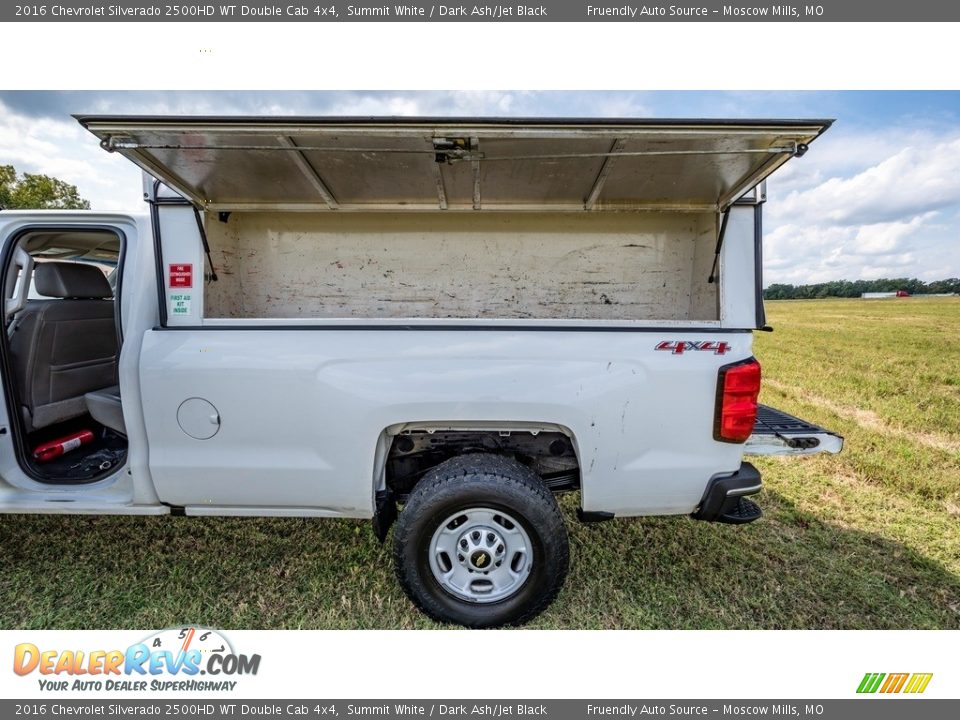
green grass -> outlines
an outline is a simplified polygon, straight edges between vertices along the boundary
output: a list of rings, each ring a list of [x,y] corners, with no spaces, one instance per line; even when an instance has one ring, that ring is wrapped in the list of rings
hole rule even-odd
[[[758,334],[756,352],[765,370],[764,401],[842,432],[848,444],[840,456],[758,460],[766,485],[759,498],[765,519],[743,528],[701,523],[684,518],[649,518],[583,526],[574,519],[575,496],[562,498],[572,542],[572,570],[557,602],[531,626],[546,628],[960,628],[960,299],[898,299],[878,301],[838,300],[767,303],[774,334]],[[323,520],[7,516],[0,518],[0,628],[155,628],[190,622],[229,628],[395,628],[436,627],[414,610],[394,581],[390,545],[379,546],[366,523]]]

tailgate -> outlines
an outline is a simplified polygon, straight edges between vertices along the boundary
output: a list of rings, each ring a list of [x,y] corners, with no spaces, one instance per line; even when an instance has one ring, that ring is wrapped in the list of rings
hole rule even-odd
[[[843,446],[843,438],[835,433],[766,405],[760,405],[753,432],[746,442],[744,449],[744,454],[755,455],[807,455],[821,453],[839,453]]]

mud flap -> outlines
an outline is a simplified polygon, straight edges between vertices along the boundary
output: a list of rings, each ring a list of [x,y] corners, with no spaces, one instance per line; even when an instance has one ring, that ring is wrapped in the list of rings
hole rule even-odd
[[[388,490],[381,490],[376,492],[375,499],[375,513],[373,519],[373,530],[376,537],[382,544],[385,541],[388,531],[397,518],[398,513],[396,501],[392,493]]]

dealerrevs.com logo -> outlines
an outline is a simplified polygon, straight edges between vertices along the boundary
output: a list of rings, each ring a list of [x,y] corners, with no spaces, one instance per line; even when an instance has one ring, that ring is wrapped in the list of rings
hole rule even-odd
[[[216,630],[189,626],[163,630],[130,645],[125,649],[46,649],[27,642],[15,646],[13,669],[15,674],[23,677],[36,676],[41,691],[99,691],[122,692],[165,691],[233,691],[238,683],[237,677],[257,675],[262,656],[237,653],[224,635]]]

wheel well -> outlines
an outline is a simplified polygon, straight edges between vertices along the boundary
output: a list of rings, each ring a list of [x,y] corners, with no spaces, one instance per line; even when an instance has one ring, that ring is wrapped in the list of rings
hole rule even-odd
[[[574,443],[568,434],[554,430],[443,430],[416,429],[405,430],[391,438],[386,457],[385,470],[386,487],[396,499],[403,501],[420,479],[432,468],[454,457],[476,453],[494,454],[514,459],[530,468],[539,475],[550,490],[555,493],[577,490],[580,486],[580,468]]]

